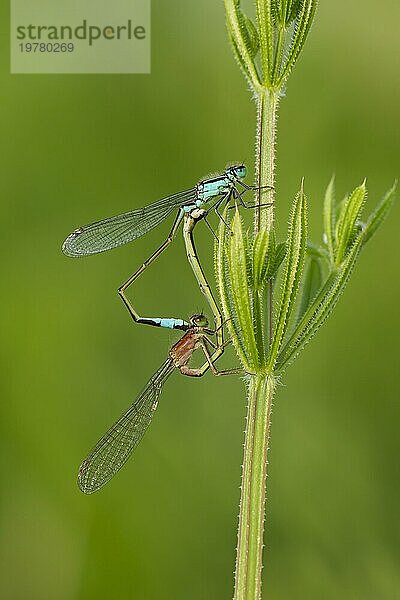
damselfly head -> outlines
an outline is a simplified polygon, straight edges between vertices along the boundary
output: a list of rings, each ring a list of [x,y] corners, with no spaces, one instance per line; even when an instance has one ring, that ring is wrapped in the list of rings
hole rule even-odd
[[[245,165],[243,164],[235,164],[237,165],[232,165],[229,169],[230,174],[236,179],[242,179],[246,177],[247,170]]]
[[[206,328],[208,327],[209,323],[207,317],[203,314],[196,314],[191,316],[190,321],[191,326],[195,327]]]

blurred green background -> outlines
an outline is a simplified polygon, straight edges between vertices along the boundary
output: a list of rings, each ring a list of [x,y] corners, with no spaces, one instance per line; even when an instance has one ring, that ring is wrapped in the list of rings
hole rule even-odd
[[[115,290],[164,237],[167,223],[133,245],[79,262],[65,258],[60,251],[61,240],[76,226],[135,207],[194,184],[199,178],[235,160],[253,161],[254,106],[227,43],[222,0],[153,2],[152,73],[148,76],[13,76],[9,75],[8,6],[1,5],[0,138],[1,158],[1,404],[0,597],[6,600],[215,599],[231,598],[245,408],[244,388],[237,378],[192,380],[174,375],[166,385],[155,420],[132,461],[102,493],[85,498],[75,484],[78,464],[92,445],[134,397],[165,356],[176,334],[132,325]],[[274,407],[269,474],[264,596],[275,600],[400,599],[399,361],[398,357],[400,274],[397,241],[400,210],[399,205],[366,251],[334,316],[283,379]],[[311,36],[282,101],[279,122],[277,185],[279,228],[284,235],[290,200],[305,175],[313,239],[318,241],[321,230],[321,195],[334,171],[340,196],[368,177],[370,208],[399,174],[400,6],[397,0],[321,2]],[[135,289],[137,305],[146,314],[185,316],[204,306],[185,260],[180,238]],[[203,262],[212,270],[209,232],[201,227],[198,236]]]

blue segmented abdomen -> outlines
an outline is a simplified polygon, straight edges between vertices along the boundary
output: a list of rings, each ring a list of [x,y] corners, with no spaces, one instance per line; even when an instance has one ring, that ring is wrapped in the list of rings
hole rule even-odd
[[[139,321],[141,323],[169,329],[177,329],[186,330],[191,325],[187,322],[182,319],[172,318],[152,318],[148,317],[146,318],[140,318]]]

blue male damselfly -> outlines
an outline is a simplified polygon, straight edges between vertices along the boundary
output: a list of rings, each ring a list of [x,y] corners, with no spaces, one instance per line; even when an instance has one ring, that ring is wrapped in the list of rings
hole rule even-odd
[[[256,188],[243,182],[246,175],[246,167],[242,164],[237,164],[229,167],[220,175],[201,180],[197,185],[187,190],[162,199],[144,207],[112,217],[78,228],[67,237],[62,246],[63,252],[70,257],[80,257],[107,251],[135,240],[155,227],[171,214],[175,210],[177,210],[174,222],[170,232],[166,240],[139,268],[118,290],[121,297],[134,321],[139,323],[174,329],[185,329],[187,322],[182,319],[168,318],[143,317],[136,311],[126,295],[127,289],[145,270],[153,261],[157,259],[172,242],[182,220],[189,219],[191,212],[202,209],[195,221],[201,218],[206,219],[209,210],[215,210],[219,216],[223,218],[219,210],[222,203],[229,203],[232,199],[247,208],[254,207],[243,200],[243,192]]]

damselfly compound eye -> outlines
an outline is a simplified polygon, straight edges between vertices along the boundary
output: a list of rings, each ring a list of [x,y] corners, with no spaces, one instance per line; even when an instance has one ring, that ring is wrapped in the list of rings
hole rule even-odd
[[[208,327],[209,323],[208,324],[208,319],[204,316],[206,315],[199,314],[195,315],[193,315],[190,320],[193,325],[197,327]]]

